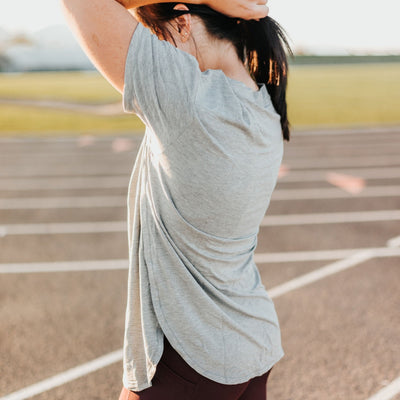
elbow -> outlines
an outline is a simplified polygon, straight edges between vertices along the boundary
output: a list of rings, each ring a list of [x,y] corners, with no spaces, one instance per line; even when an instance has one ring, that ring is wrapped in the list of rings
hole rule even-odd
[[[84,0],[77,0],[79,1],[73,0],[59,0],[59,3],[60,5],[63,10],[67,10],[71,9],[71,7],[75,8],[80,5],[83,6],[85,2]]]

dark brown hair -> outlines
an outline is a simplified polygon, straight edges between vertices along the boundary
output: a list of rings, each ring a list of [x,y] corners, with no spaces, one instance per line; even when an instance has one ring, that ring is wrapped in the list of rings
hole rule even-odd
[[[173,2],[175,3],[158,3],[140,7],[135,10],[139,20],[161,38],[165,40],[169,37],[174,40],[167,27],[167,22],[181,15],[188,13],[199,16],[202,20],[208,33],[213,37],[232,42],[239,58],[246,66],[253,79],[258,83],[265,83],[275,109],[281,117],[281,126],[284,139],[289,141],[290,137],[289,120],[288,122],[286,97],[288,64],[285,49],[290,55],[292,53],[284,31],[276,21],[269,17],[262,18],[258,21],[232,18],[216,11],[205,5],[201,5]],[[185,4],[189,10],[175,10],[174,6],[178,4]]]

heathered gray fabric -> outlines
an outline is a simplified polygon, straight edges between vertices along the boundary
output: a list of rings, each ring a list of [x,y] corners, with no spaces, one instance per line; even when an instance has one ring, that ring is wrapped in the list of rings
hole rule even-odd
[[[146,131],[132,172],[128,200],[128,212],[130,261],[124,345],[124,385],[131,390],[139,391],[149,387],[162,352],[164,334],[186,362],[202,375],[222,384],[238,384],[265,373],[283,356],[279,325],[274,306],[263,285],[253,258],[259,226],[267,209],[276,181],[283,154],[283,143],[279,117],[274,109],[264,84],[257,93],[238,81],[227,78],[221,70],[200,71],[196,58],[165,41],[161,41],[140,23],[131,40],[125,68],[124,109],[137,114],[146,125]]]

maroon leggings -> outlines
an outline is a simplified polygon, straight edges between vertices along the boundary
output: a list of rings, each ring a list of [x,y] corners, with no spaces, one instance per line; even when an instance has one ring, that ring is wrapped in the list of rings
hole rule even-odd
[[[164,351],[161,359],[157,366],[156,372],[152,382],[152,386],[139,392],[130,391],[124,387],[120,395],[119,400],[267,400],[267,380],[271,369],[263,375],[249,380],[248,382],[232,385],[226,385],[218,383],[203,376],[190,367],[172,347],[165,337],[164,342]]]

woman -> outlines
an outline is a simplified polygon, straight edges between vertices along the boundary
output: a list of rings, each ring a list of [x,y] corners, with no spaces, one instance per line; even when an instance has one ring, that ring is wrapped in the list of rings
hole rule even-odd
[[[283,139],[290,140],[285,101],[287,63],[283,46],[287,43],[278,25],[267,16],[269,8],[255,0],[210,0],[206,5],[199,2],[150,4],[152,0],[62,0],[66,17],[84,49],[104,76],[122,93],[125,111],[137,114],[147,126],[131,177],[128,200],[129,275],[124,348],[124,378],[120,399],[231,400],[266,400],[266,382],[272,366],[283,356],[278,319],[272,302],[263,286],[253,258],[259,226],[268,207],[271,194],[275,186],[283,152]]]

